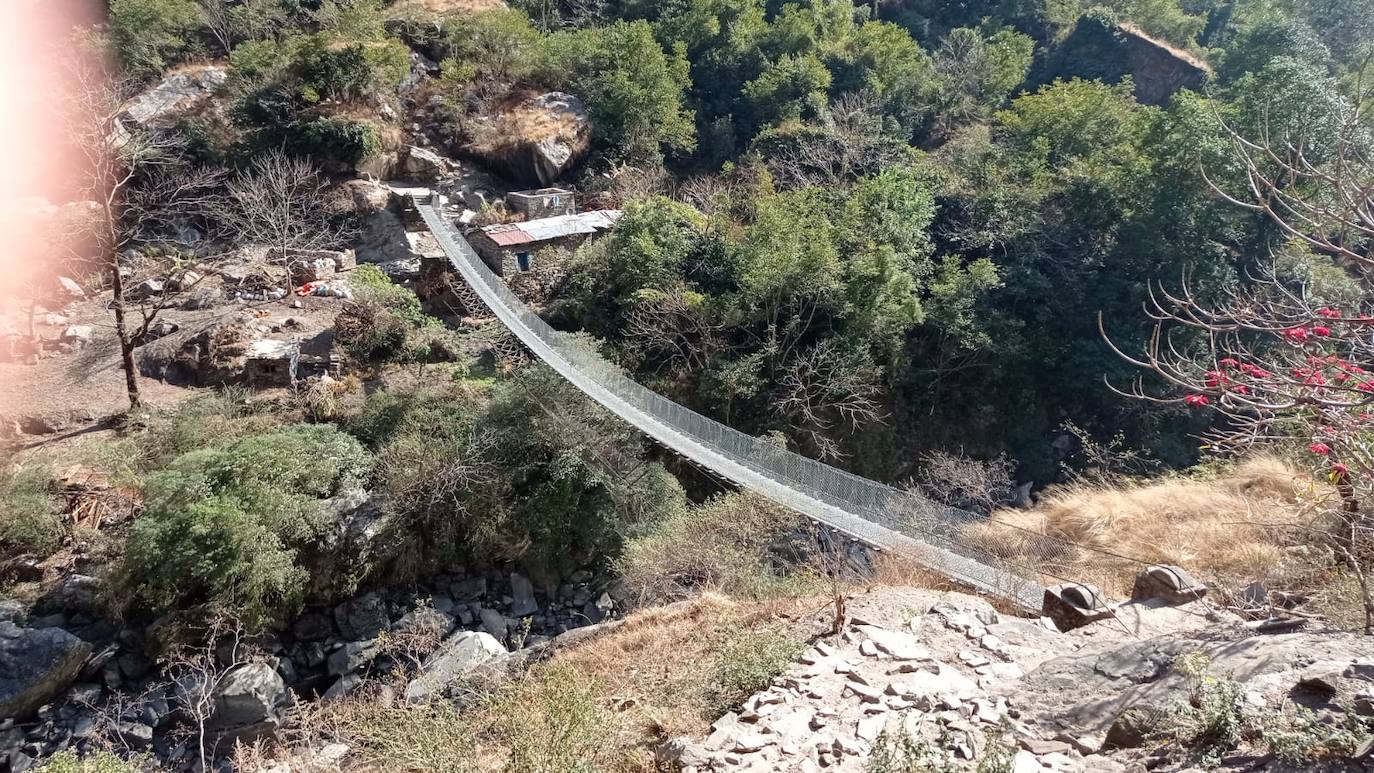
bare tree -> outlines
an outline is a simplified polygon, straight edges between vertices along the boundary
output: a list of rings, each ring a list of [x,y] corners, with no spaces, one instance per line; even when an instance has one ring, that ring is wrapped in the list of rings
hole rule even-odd
[[[1272,127],[1266,121],[1252,137],[1223,119],[1223,127],[1232,149],[1231,158],[1240,165],[1242,182],[1236,186],[1203,171],[1214,191],[1231,204],[1266,215],[1288,235],[1318,250],[1369,268],[1374,261],[1369,252],[1374,236],[1374,144],[1371,140],[1371,113],[1374,101],[1374,56],[1354,75],[1352,92],[1330,142],[1314,142],[1307,134],[1328,129],[1324,126]]]
[[[883,134],[883,113],[880,98],[870,90],[843,93],[833,99],[826,110],[826,131],[799,132],[766,152],[766,164],[780,185],[786,188],[832,185],[846,183],[896,162],[902,146],[887,139]]]
[[[203,22],[215,38],[224,54],[228,55],[232,50],[234,41],[234,21],[229,0],[198,0],[198,6],[201,18]]]
[[[782,367],[777,377],[778,389],[773,409],[814,446],[821,458],[838,458],[843,455],[832,433],[839,427],[849,428],[884,418],[876,369],[845,355],[826,340],[800,351]]]
[[[82,226],[81,237],[93,241],[98,262],[107,276],[113,293],[110,305],[131,410],[141,405],[134,351],[139,341],[146,337],[159,311],[167,306],[165,297],[144,308],[141,324],[129,324],[130,298],[126,295],[127,269],[121,270],[120,254],[132,245],[177,227],[177,222],[213,211],[214,190],[219,180],[218,171],[192,168],[181,155],[181,142],[170,133],[126,123],[122,118],[127,99],[134,93],[137,85],[84,58],[74,61],[71,92],[63,95],[73,144],[82,155],[80,186],[84,197],[94,202],[93,222]]]
[[[179,646],[167,659],[165,673],[176,686],[182,712],[190,721],[190,742],[194,744],[198,756],[199,770],[207,771],[214,745],[210,736],[211,726],[210,722],[215,713],[219,689],[235,669],[254,660],[254,652],[242,627],[237,621],[220,619],[213,622],[197,643]]]
[[[1264,214],[1292,238],[1328,256],[1355,275],[1363,297],[1339,304],[1322,298],[1304,281],[1284,278],[1271,261],[1248,284],[1208,301],[1199,296],[1186,274],[1178,290],[1153,285],[1144,309],[1153,324],[1139,352],[1126,352],[1107,336],[1099,313],[1102,335],[1117,354],[1155,376],[1151,388],[1139,380],[1116,391],[1146,401],[1181,405],[1212,415],[1205,447],[1216,453],[1236,455],[1256,447],[1278,448],[1308,461],[1315,478],[1328,481],[1335,496],[1315,495],[1316,513],[1305,521],[1342,557],[1364,589],[1366,632],[1374,634],[1374,599],[1365,569],[1374,558],[1374,524],[1368,514],[1374,498],[1374,450],[1369,429],[1374,423],[1374,373],[1365,367],[1374,363],[1374,303],[1366,280],[1374,268],[1374,158],[1371,154],[1369,99],[1358,77],[1355,95],[1323,151],[1303,132],[1328,131],[1328,126],[1290,126],[1275,132],[1263,127],[1250,137],[1231,125],[1223,125],[1240,168],[1241,189],[1233,190],[1214,176],[1208,178],[1219,195],[1234,204]]]
[[[706,369],[723,347],[720,324],[710,319],[697,304],[692,303],[682,292],[670,292],[637,299],[626,315],[625,337],[628,344],[643,362],[691,373],[699,373]]]
[[[974,509],[986,514],[999,505],[1011,501],[1015,494],[1014,463],[1002,454],[985,462],[976,460],[959,453],[931,450],[922,456],[919,491],[934,500],[965,509]]]
[[[285,270],[285,290],[289,297],[293,288],[293,269],[298,266],[302,254],[320,250],[337,249],[346,242],[351,230],[334,216],[328,182],[308,160],[289,156],[279,151],[273,151],[262,156],[227,185],[231,204],[227,214],[241,243],[266,245]]]

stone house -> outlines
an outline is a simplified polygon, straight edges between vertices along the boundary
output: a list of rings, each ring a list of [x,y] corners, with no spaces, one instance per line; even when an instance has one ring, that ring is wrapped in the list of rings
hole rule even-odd
[[[565,215],[576,215],[576,206],[573,192],[565,189],[557,188],[540,188],[542,189],[513,192],[506,195],[506,203],[508,210],[522,214],[525,221]]]
[[[291,386],[297,379],[297,371],[300,358],[300,347],[297,342],[272,339],[259,339],[250,344],[246,353],[243,370],[244,378],[248,385],[255,389]]]
[[[504,278],[538,270],[536,254],[547,255],[553,252],[569,252],[591,236],[608,231],[622,215],[621,210],[599,210],[589,212],[548,217],[517,223],[492,225],[475,229],[467,237],[480,258],[496,273]]]

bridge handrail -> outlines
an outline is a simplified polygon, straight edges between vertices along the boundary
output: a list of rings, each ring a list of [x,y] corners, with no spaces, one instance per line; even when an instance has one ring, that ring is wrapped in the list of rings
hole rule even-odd
[[[417,209],[457,272],[523,344],[591,398],[653,438],[736,483],[755,490],[788,507],[880,548],[901,548],[935,570],[979,588],[1037,609],[1044,590],[1028,571],[965,535],[968,526],[984,521],[976,515],[938,504],[920,495],[873,481],[791,452],[768,441],[738,431],[680,405],[635,382],[584,343],[555,330],[525,305],[481,259],[429,196],[413,196]]]

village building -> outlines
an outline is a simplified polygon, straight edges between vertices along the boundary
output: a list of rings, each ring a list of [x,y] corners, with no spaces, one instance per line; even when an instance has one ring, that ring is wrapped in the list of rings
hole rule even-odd
[[[259,339],[250,344],[246,353],[243,370],[244,378],[248,385],[255,389],[291,386],[297,379],[298,375],[297,370],[300,357],[300,347],[297,342],[273,339]]]
[[[475,229],[468,237],[474,249],[492,271],[506,278],[538,269],[536,255],[547,255],[551,251],[570,252],[589,237],[610,230],[621,215],[620,210],[599,210],[576,214],[567,214],[515,223],[491,225]]]
[[[564,215],[572,215],[577,213],[574,192],[559,188],[544,188],[540,189],[507,193],[505,201],[508,210],[521,214],[525,220],[533,220]]]

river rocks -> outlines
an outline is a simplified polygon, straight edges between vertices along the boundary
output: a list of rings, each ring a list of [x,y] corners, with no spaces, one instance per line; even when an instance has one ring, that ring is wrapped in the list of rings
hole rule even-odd
[[[340,648],[330,655],[327,662],[329,675],[344,675],[358,670],[373,660],[377,656],[378,648],[376,640],[368,640],[359,642],[351,642]]]
[[[539,605],[535,599],[533,586],[530,580],[519,574],[513,572],[510,576],[512,602],[511,609],[511,615],[515,617],[525,617],[538,611]]]
[[[0,718],[25,717],[57,695],[74,681],[91,650],[90,645],[60,628],[22,628],[11,622],[0,622]]]
[[[460,677],[478,668],[508,656],[507,650],[496,638],[486,633],[462,631],[446,639],[424,664],[420,675],[411,681],[405,692],[406,701],[422,702],[440,695]]]
[[[279,674],[266,662],[244,664],[230,672],[214,692],[214,713],[212,719],[214,727],[223,730],[236,730],[251,729],[259,731],[274,729],[279,721],[278,709],[285,702],[287,694],[286,687]]]
[[[335,608],[334,617],[340,633],[347,639],[357,640],[373,638],[390,627],[390,623],[384,603],[377,594],[372,593],[348,601]]]

